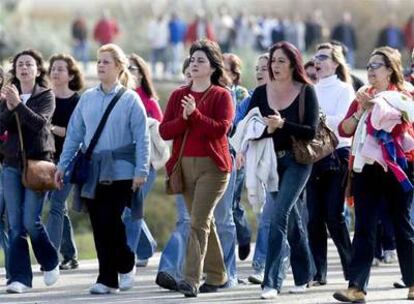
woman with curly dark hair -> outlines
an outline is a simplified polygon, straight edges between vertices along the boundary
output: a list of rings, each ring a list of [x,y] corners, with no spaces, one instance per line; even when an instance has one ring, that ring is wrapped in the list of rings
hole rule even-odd
[[[193,43],[190,49],[190,69],[192,80],[190,85],[181,87],[173,92],[168,103],[163,122],[160,126],[160,134],[164,140],[173,140],[173,146],[172,155],[166,166],[169,175],[179,159],[179,152],[183,144],[181,164],[183,173],[184,191],[184,196],[191,219],[191,228],[188,243],[184,271],[184,280],[178,283],[178,291],[189,297],[197,297],[200,280],[203,269],[206,274],[206,281],[200,288],[200,292],[207,292],[216,291],[218,286],[225,284],[227,280],[227,276],[221,247],[214,223],[213,213],[218,202],[226,189],[232,165],[227,134],[234,116],[234,109],[230,93],[223,82],[225,78],[222,55],[217,43],[207,40],[201,40]]]
[[[25,187],[22,183],[22,160],[20,156],[20,145],[15,113],[19,116],[20,120],[26,156],[31,159],[52,161],[55,148],[50,126],[53,113],[55,109],[55,97],[47,82],[43,59],[38,51],[29,49],[18,53],[12,58],[11,81],[1,90],[0,117],[0,133],[8,131],[8,140],[3,144],[4,162],[3,180],[4,184],[4,195],[10,230],[9,269],[10,277],[7,283],[6,291],[10,293],[23,293],[32,287],[33,274],[32,273],[27,235],[29,235],[34,253],[43,271],[45,285],[53,285],[59,278],[58,255],[41,221],[41,214],[46,192],[37,192]]]

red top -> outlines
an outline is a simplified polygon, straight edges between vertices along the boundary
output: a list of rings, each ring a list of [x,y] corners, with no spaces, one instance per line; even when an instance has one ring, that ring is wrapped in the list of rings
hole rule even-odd
[[[111,20],[107,19],[101,19],[96,25],[94,29],[94,39],[102,45],[110,43],[118,36],[119,32],[119,28],[117,23],[116,20],[112,19]]]
[[[195,21],[189,25],[185,36],[185,43],[190,44],[194,42],[199,39],[206,38],[210,40],[215,41],[215,38],[213,28],[209,22],[205,21],[205,37],[198,37],[198,32],[197,34],[198,28],[198,22],[197,20]]]
[[[221,171],[226,172],[231,172],[232,165],[227,136],[230,127],[234,117],[234,109],[232,100],[229,91],[222,87],[213,85],[202,102],[198,104],[196,109],[186,121],[182,116],[183,110],[181,105],[181,101],[184,96],[188,94],[192,94],[196,101],[200,101],[203,93],[192,92],[188,86],[181,87],[173,92],[168,102],[163,121],[160,125],[159,130],[161,137],[165,140],[173,140],[172,155],[166,165],[167,172],[170,174],[174,165],[177,161],[185,131],[190,130],[183,153],[186,156],[206,156],[210,157]]]
[[[136,89],[136,91],[140,97],[146,110],[147,116],[155,119],[160,122],[162,121],[163,117],[162,111],[157,100],[148,96],[141,87],[140,87]]]

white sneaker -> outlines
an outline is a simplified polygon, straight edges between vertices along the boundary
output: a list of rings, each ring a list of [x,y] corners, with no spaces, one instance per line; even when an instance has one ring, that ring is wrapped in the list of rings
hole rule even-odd
[[[31,287],[24,285],[24,284],[17,281],[15,281],[6,286],[6,291],[8,293],[16,293],[20,294],[25,292],[31,289]]]
[[[44,283],[48,286],[50,286],[56,283],[59,278],[60,273],[59,269],[59,265],[52,270],[50,271],[45,271],[43,272],[44,278]]]
[[[397,262],[396,250],[385,250],[384,253],[384,263],[389,264]]]
[[[264,287],[264,288],[261,294],[261,299],[274,299],[278,297],[278,291],[276,289],[268,287]]]
[[[372,262],[372,266],[375,267],[379,267],[380,265],[380,259],[376,258],[374,258]]]
[[[294,294],[299,294],[304,293],[306,292],[307,284],[303,284],[305,285],[296,285],[289,290],[289,293]]]
[[[146,267],[148,264],[149,260],[147,259],[137,259],[135,266],[138,267]]]
[[[130,289],[133,287],[135,279],[135,277],[136,269],[135,264],[133,268],[129,273],[121,274],[119,274],[119,286],[121,291],[125,291]]]
[[[251,275],[248,277],[248,281],[253,284],[262,284],[262,283],[264,279],[264,272],[256,272],[255,274]]]
[[[89,292],[92,294],[103,294],[118,293],[119,291],[119,289],[109,287],[103,284],[99,283],[95,283],[94,286],[93,284],[89,290]]]

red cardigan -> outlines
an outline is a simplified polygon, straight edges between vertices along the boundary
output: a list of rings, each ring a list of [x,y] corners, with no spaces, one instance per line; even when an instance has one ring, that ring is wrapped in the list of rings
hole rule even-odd
[[[182,116],[183,110],[181,105],[181,101],[184,96],[190,93],[190,88],[187,86],[181,87],[174,91],[170,97],[164,116],[164,118],[159,128],[159,133],[164,140],[173,140],[172,154],[166,165],[167,173],[170,174],[174,165],[177,161],[179,152],[185,131],[196,125],[202,129],[207,140],[206,145],[209,157],[215,162],[220,171],[227,172],[231,172],[232,165],[227,136],[230,127],[234,117],[234,108],[230,93],[227,89],[213,85],[208,93],[202,104],[190,116],[188,120],[184,120]]]

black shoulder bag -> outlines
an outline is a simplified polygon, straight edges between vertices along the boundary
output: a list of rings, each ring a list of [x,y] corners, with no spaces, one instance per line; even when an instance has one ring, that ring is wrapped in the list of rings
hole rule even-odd
[[[91,159],[92,153],[96,145],[103,130],[110,113],[118,101],[127,89],[121,88],[118,92],[113,98],[106,109],[96,130],[86,151],[82,152],[81,148],[77,151],[75,155],[71,160],[65,171],[64,178],[64,182],[69,182],[73,184],[82,185],[87,181],[89,175],[91,163]]]

